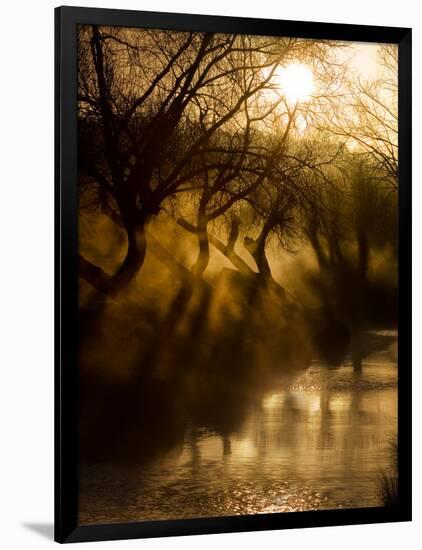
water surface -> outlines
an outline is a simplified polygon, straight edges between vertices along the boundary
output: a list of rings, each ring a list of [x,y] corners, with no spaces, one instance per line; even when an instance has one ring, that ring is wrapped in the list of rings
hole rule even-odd
[[[122,466],[92,465],[83,469],[80,496],[80,523],[103,523],[292,511],[375,506],[380,504],[377,494],[380,471],[391,468],[391,443],[397,433],[397,384],[396,347],[394,342],[384,350],[369,354],[363,361],[361,371],[355,371],[349,359],[336,369],[316,361],[290,385],[275,378],[271,384],[271,389],[251,402],[241,426],[233,433],[223,436],[204,426],[187,425],[183,443],[147,466]]]

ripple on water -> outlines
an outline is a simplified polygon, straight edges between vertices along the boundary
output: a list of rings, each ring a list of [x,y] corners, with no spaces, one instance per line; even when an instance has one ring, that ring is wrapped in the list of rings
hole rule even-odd
[[[353,368],[352,364],[346,362],[339,367],[331,368],[316,362],[311,365],[312,366],[291,385],[291,390],[296,391],[320,391],[324,389],[341,392],[360,391],[380,391],[386,389],[392,389],[397,387],[397,367],[389,363],[380,363],[366,364],[361,372],[356,372]]]

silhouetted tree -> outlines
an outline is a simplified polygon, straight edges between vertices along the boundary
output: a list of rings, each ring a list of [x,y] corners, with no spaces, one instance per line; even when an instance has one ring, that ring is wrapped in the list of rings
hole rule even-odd
[[[105,294],[116,294],[132,282],[143,264],[147,246],[146,225],[148,220],[183,193],[199,188],[202,193],[198,206],[197,231],[199,242],[199,254],[194,271],[200,276],[206,267],[208,254],[207,222],[221,215],[258,185],[263,175],[259,172],[259,156],[253,149],[252,133],[276,107],[277,102],[261,108],[263,93],[274,86],[272,78],[280,64],[287,62],[295,56],[322,55],[327,48],[326,43],[291,39],[277,39],[206,33],[176,33],[169,31],[81,27],[79,37],[79,160],[81,192],[98,201],[101,211],[126,230],[127,250],[125,258],[114,274],[110,274],[80,255],[80,275],[93,286]]]

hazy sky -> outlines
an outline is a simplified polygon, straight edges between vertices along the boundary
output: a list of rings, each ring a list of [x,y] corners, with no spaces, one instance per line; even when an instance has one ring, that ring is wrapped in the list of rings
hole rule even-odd
[[[366,79],[371,79],[376,78],[379,74],[381,69],[377,54],[381,45],[375,43],[354,43],[355,54],[352,59],[350,64],[354,68]]]

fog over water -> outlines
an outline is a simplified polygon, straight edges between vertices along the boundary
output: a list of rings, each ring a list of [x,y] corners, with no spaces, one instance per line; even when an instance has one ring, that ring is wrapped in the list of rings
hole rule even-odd
[[[397,368],[394,341],[386,350],[372,354],[366,359],[361,372],[357,374],[347,359],[343,367],[334,369],[316,361],[289,387],[275,379],[272,390],[251,400],[244,420],[238,430],[226,437],[202,426],[188,425],[182,442],[171,451],[159,457],[145,468],[134,465],[130,468],[99,465],[92,465],[84,471],[80,516],[82,523],[92,523],[197,517],[337,508],[380,506],[377,490],[378,476],[382,469],[390,469],[390,443],[397,429]]]

